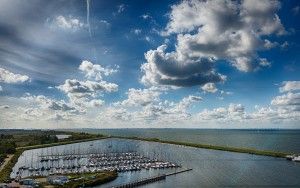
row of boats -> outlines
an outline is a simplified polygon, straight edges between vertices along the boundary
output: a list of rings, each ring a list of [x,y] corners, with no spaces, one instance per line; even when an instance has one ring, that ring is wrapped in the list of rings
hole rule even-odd
[[[56,174],[82,173],[86,172],[113,171],[123,172],[132,171],[139,171],[143,169],[147,170],[154,169],[179,168],[181,165],[172,162],[160,160],[156,158],[151,159],[136,152],[125,152],[123,153],[97,153],[85,155],[45,156],[40,156],[34,167],[31,163],[30,167],[25,165],[18,168],[17,175],[21,177],[30,176],[44,176]]]

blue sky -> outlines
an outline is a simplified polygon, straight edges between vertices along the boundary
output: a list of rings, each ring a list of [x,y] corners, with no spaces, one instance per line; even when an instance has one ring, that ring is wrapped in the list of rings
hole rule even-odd
[[[97,1],[93,0],[67,1],[47,1],[35,0],[31,2],[0,0],[0,105],[1,119],[0,128],[21,128],[94,127],[98,128],[139,127],[248,128],[299,128],[300,110],[299,47],[300,37],[299,33],[300,3],[296,1],[198,1],[194,0],[184,1]]]

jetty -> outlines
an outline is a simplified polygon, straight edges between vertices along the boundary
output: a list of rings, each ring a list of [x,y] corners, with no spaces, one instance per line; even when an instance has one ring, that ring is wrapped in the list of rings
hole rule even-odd
[[[127,183],[114,186],[111,188],[131,188],[136,187],[147,184],[163,180],[165,180],[167,176],[170,176],[189,171],[193,170],[191,169],[183,169],[183,170],[172,172],[173,173],[163,174],[146,178],[142,179]]]

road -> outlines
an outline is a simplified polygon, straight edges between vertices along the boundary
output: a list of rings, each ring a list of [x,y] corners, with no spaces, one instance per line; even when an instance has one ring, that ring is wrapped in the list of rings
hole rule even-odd
[[[8,155],[6,159],[5,158],[4,162],[0,167],[0,171],[4,168],[7,163],[11,160],[14,155],[12,154],[10,155]]]

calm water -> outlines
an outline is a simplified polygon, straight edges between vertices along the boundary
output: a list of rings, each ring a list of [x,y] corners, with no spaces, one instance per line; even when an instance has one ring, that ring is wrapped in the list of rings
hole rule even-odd
[[[252,187],[300,187],[300,164],[283,159],[245,154],[210,150],[156,143],[115,139],[102,140],[52,147],[48,149],[38,149],[25,151],[14,168],[14,172],[20,166],[24,165],[32,156],[40,155],[46,151],[53,153],[61,153],[71,151],[77,148],[83,153],[99,150],[99,147],[102,152],[113,151],[117,151],[136,150],[141,153],[148,155],[155,155],[168,160],[180,163],[187,168],[193,168],[192,171],[173,176],[169,176],[166,180],[147,185],[143,187],[222,187],[239,187],[243,186]],[[137,172],[132,172],[120,173],[119,177],[114,181],[98,187],[109,187],[123,183],[128,182],[145,177],[152,176],[161,173],[165,173],[166,171],[157,170],[143,171]],[[32,160],[37,163],[37,157]],[[175,171],[170,169],[168,171]]]
[[[193,129],[79,129],[78,131],[84,131],[92,133],[100,133],[112,135],[123,136],[133,136],[153,138],[159,138],[165,140],[182,141],[207,144],[220,145],[239,147],[254,148],[262,150],[269,150],[291,152],[296,153],[300,153],[300,130],[223,130]]]

